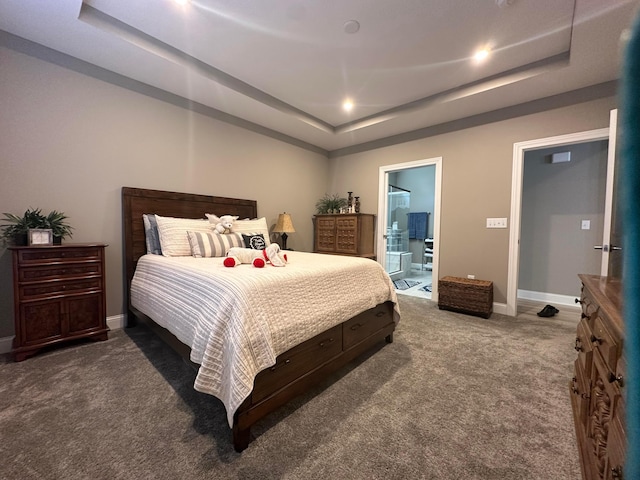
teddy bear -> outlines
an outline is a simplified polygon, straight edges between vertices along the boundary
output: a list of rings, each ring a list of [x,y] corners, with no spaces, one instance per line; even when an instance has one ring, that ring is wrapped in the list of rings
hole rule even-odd
[[[215,215],[207,214],[207,219],[208,217],[210,223],[214,225],[213,230],[218,233],[222,234],[226,233],[230,233],[234,222],[239,218],[238,216],[226,215],[219,217]]]
[[[287,263],[287,258],[286,254],[282,253],[278,244],[272,243],[263,250],[249,249],[251,248],[234,247],[230,248],[223,262],[225,267],[234,267],[243,263],[250,263],[257,268],[263,268],[269,261],[273,266],[282,267]]]

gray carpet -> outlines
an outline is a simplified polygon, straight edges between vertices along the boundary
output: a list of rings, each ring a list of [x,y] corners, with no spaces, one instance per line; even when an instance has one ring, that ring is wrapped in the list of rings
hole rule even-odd
[[[573,346],[576,322],[554,318],[514,319],[495,314],[488,320],[439,310],[433,302],[405,295],[399,299],[403,317],[395,335],[395,341],[333,376],[331,380],[271,415],[252,429],[255,439],[241,455],[233,451],[222,405],[215,398],[193,391],[194,371],[144,327],[111,332],[108,342],[82,344],[46,352],[19,364],[4,360],[0,367],[0,479],[475,479],[580,479],[568,390],[575,353]]]

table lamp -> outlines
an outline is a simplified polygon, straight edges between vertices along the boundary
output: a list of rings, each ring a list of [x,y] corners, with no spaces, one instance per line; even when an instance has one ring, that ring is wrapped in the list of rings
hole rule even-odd
[[[287,250],[287,243],[288,233],[296,232],[292,222],[291,215],[286,213],[279,214],[278,219],[275,226],[273,231],[276,233],[281,233],[282,241],[282,246],[283,250]]]

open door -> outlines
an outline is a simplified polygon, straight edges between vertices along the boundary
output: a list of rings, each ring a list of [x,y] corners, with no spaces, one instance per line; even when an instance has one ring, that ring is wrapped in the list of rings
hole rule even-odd
[[[621,255],[614,253],[619,251],[620,243],[616,236],[620,229],[611,227],[617,223],[613,212],[615,199],[614,179],[615,175],[616,127],[617,111],[613,110],[610,115],[610,128],[606,128],[515,143],[513,153],[512,188],[510,224],[509,257],[507,292],[507,304],[505,310],[494,308],[494,311],[515,317],[517,313],[518,279],[519,273],[522,195],[525,152],[530,150],[609,139],[605,203],[605,211],[602,243],[593,247],[602,249],[601,275],[611,275],[610,267],[615,269],[615,263],[621,261]]]
[[[607,180],[605,199],[605,212],[603,236],[602,244],[594,247],[602,250],[602,256],[601,275],[622,278],[622,231],[620,219],[620,215],[618,215],[616,188],[618,182],[617,177],[617,170],[615,166],[617,150],[617,110],[612,110],[610,114],[609,140],[608,153]]]

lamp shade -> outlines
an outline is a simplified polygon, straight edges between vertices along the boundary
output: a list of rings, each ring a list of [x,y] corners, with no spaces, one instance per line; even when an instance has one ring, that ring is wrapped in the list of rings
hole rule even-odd
[[[275,227],[273,231],[280,233],[290,233],[295,232],[295,228],[294,228],[290,214],[284,213],[279,214]]]

